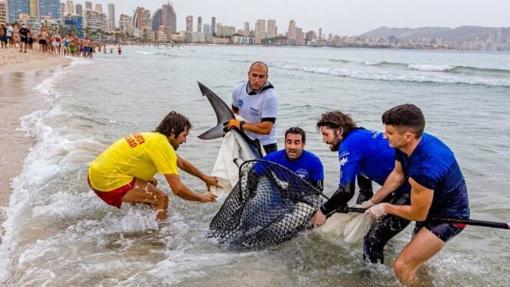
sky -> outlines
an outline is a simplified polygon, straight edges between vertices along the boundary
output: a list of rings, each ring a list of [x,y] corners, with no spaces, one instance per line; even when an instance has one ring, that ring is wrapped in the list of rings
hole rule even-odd
[[[322,29],[324,33],[331,33],[340,35],[355,36],[382,26],[395,27],[408,27],[412,28],[428,26],[455,27],[466,25],[473,25],[489,27],[510,27],[510,1],[506,0],[314,0],[257,0],[253,1],[239,0],[175,0],[170,2],[176,10],[178,31],[185,29],[185,16],[194,15],[194,29],[196,29],[196,16],[202,16],[203,24],[210,23],[212,15],[216,17],[216,21],[225,25],[234,26],[238,29],[243,28],[245,20],[249,22],[252,30],[257,19],[275,19],[278,27],[278,33],[284,33],[288,28],[289,20],[294,19],[297,25],[305,31]],[[120,12],[132,16],[134,8],[141,6],[153,12],[168,0],[92,0],[93,3],[103,3],[103,11],[107,11],[106,3],[114,3],[116,7],[116,22]],[[75,0],[75,4],[85,2],[82,0]]]

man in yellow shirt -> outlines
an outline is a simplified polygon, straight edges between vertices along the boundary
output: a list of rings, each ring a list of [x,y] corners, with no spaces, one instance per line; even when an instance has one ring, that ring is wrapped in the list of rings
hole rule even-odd
[[[135,133],[118,140],[114,143],[90,163],[88,171],[88,182],[93,191],[107,204],[120,208],[122,202],[151,204],[156,210],[158,219],[166,218],[166,210],[168,206],[168,197],[164,192],[157,188],[157,181],[152,177],[158,172],[164,175],[173,193],[186,200],[201,202],[216,202],[216,195],[210,192],[196,193],[181,182],[178,171],[178,167],[186,172],[199,178],[205,183],[208,189],[212,186],[218,186],[218,181],[216,177],[209,176],[203,173],[189,162],[178,156],[175,152],[181,144],[185,143],[191,127],[190,121],[179,113],[171,111],[162,121],[154,132]]]

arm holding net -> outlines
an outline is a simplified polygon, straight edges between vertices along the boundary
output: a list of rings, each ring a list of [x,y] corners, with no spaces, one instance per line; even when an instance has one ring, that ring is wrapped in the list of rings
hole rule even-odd
[[[328,215],[334,212],[338,209],[340,209],[346,206],[348,201],[353,197],[355,188],[353,183],[351,183],[346,185],[337,187],[338,188],[330,199],[320,206],[320,209],[323,214]]]

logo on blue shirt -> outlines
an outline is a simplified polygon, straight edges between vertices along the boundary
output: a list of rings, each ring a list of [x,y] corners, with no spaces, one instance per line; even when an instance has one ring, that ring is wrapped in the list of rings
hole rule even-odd
[[[339,155],[339,159],[340,167],[344,166],[348,161],[348,157],[350,153],[348,152],[344,152]]]
[[[244,103],[242,99],[239,99],[237,102],[237,104],[238,108],[242,108],[242,107]]]
[[[308,179],[309,174],[307,170],[302,168],[298,169],[295,172],[299,177],[305,180]]]

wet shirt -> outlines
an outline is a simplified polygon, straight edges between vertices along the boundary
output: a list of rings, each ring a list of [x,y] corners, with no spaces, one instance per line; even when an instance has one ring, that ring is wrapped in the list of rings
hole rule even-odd
[[[446,145],[434,136],[424,133],[418,145],[410,157],[398,150],[396,152],[396,158],[402,165],[406,178],[411,178],[419,184],[429,189],[433,190],[434,194],[432,204],[429,211],[427,219],[436,216],[441,216],[459,218],[469,218],[470,213],[469,208],[467,188],[461,171],[453,153]]]
[[[278,112],[277,95],[272,87],[264,89],[261,92],[253,94],[248,94],[248,82],[245,82],[235,87],[232,94],[232,106],[236,107],[239,111],[240,116],[244,118],[247,123],[260,123],[264,119],[271,118],[276,120]],[[263,146],[276,143],[276,129],[274,124],[271,132],[268,136],[246,131],[245,133],[253,139],[258,139]]]
[[[136,133],[125,137],[118,140],[114,143],[94,160],[90,163],[88,171],[91,185],[95,190],[104,191],[110,191],[130,183],[134,177],[146,181],[150,180],[156,173],[178,175],[177,160],[177,156],[173,148],[165,135],[154,132],[148,133]]]
[[[287,156],[285,150],[281,150],[269,154],[264,157],[264,160],[271,161],[279,164],[287,168],[297,174],[298,176],[314,185],[315,183],[324,179],[323,166],[320,160],[317,156],[312,153],[305,150],[299,158],[295,160],[290,160]]]
[[[395,162],[395,150],[389,146],[388,142],[383,136],[382,132],[375,132],[361,128],[357,128],[350,131],[348,135],[341,142],[339,147],[338,154],[340,165],[340,186],[344,186],[354,184],[356,179],[356,175],[360,174],[377,183],[382,186],[388,176],[394,168]]]

